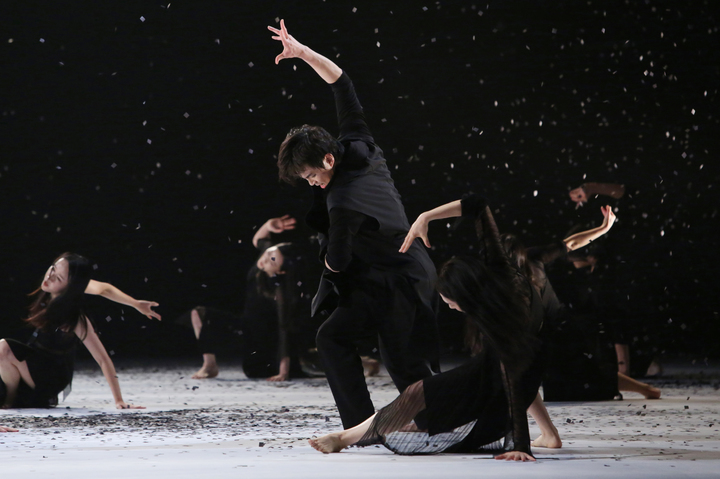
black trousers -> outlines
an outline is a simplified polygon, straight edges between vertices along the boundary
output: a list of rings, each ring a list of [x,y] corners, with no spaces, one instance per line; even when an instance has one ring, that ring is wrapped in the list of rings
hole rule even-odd
[[[370,287],[355,287],[345,293],[341,292],[338,306],[326,321],[320,327],[316,338],[317,346],[329,384],[345,429],[350,428],[362,422],[375,412],[365,380],[363,368],[358,349],[364,339],[373,334],[377,335],[381,358],[393,381],[401,393],[410,385],[432,375],[428,362],[417,338],[421,322],[434,321],[434,311],[422,305],[414,291],[404,278],[399,282],[396,276],[385,284],[374,284]]]

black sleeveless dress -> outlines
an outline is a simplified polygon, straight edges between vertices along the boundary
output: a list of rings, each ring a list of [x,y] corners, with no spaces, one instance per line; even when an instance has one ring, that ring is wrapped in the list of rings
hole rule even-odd
[[[12,407],[19,408],[44,408],[56,406],[58,402],[58,394],[70,386],[73,377],[75,350],[78,340],[74,332],[67,332],[59,329],[52,331],[45,331],[36,329],[27,344],[11,339],[6,339],[15,357],[20,361],[26,361],[31,376],[35,384],[35,389],[30,388],[25,382],[21,380],[16,398]]]

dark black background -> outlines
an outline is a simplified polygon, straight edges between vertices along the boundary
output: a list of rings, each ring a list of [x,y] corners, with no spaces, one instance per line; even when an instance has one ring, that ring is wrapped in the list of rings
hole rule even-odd
[[[245,272],[255,257],[251,236],[266,218],[287,213],[302,218],[311,198],[308,186],[279,185],[274,160],[287,129],[307,122],[336,130],[330,89],[301,61],[273,62],[281,48],[265,28],[285,17],[291,34],[344,67],[354,81],[376,140],[383,147],[411,221],[419,213],[471,190],[485,194],[496,210],[500,229],[520,233],[529,245],[559,238],[581,218],[601,218],[598,199],[576,212],[566,193],[585,181],[612,181],[627,184],[631,203],[647,222],[631,247],[641,250],[653,242],[653,287],[658,292],[659,348],[666,354],[718,356],[717,207],[720,60],[716,6],[710,1],[594,1],[394,2],[202,0],[165,3],[131,0],[120,2],[4,0],[0,5],[0,220],[2,224],[0,259],[1,335],[15,334],[32,291],[55,256],[70,249],[96,262],[96,279],[108,281],[136,297],[158,301],[165,323],[149,322],[136,313],[101,300],[90,304],[106,345],[118,356],[166,356],[192,353],[192,338],[176,331],[170,320],[197,303],[238,310]],[[467,249],[470,236],[456,232],[448,239],[444,223],[431,228],[436,262]],[[312,234],[301,227],[292,237],[303,242]]]

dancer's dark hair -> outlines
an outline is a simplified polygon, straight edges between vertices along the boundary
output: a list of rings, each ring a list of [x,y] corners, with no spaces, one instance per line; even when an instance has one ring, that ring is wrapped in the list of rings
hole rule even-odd
[[[302,171],[307,168],[324,168],[323,159],[329,153],[334,156],[336,165],[341,161],[343,146],[323,128],[317,126],[303,125],[304,126],[291,129],[280,147],[278,158],[279,179],[288,183],[293,184]]]
[[[482,198],[472,195],[463,198],[463,216],[474,217],[477,235],[484,247],[481,257],[455,257],[446,262],[438,272],[437,289],[440,294],[457,303],[473,322],[475,327],[465,329],[475,334],[476,338],[466,338],[466,345],[480,341],[483,347],[492,348],[509,370],[522,370],[527,366],[534,344],[534,336],[530,330],[530,305],[532,298],[532,287],[529,279],[514,266],[500,243],[500,236],[492,214]]]
[[[87,331],[87,319],[83,311],[83,301],[85,291],[89,283],[92,270],[89,260],[75,253],[65,252],[53,261],[53,265],[64,259],[68,265],[67,287],[53,299],[50,293],[41,290],[41,286],[30,295],[35,297],[29,309],[29,316],[24,320],[36,328],[48,331],[52,330],[61,329],[67,332],[72,332],[79,323],[83,324]]]
[[[283,262],[280,274],[270,278],[263,270],[258,270],[257,277],[257,289],[259,294],[276,301],[280,326],[290,328],[295,309],[300,295],[300,288],[298,285],[300,274],[298,264],[301,259],[296,247],[291,243],[280,243],[275,246],[283,256]]]
[[[527,256],[527,250],[521,240],[516,235],[506,233],[501,235],[501,240],[503,248],[509,257],[512,263],[516,265],[520,272],[527,277],[539,291],[542,287],[539,278],[535,275]]]

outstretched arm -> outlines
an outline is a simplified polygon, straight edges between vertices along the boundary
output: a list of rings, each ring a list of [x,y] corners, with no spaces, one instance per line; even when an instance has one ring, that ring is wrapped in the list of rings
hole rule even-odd
[[[435,220],[462,216],[462,211],[461,200],[454,201],[425,212],[421,213],[412,225],[399,251],[403,253],[407,252],[416,238],[421,238],[426,247],[431,248],[428,238],[428,226],[429,222]]]
[[[276,35],[271,39],[281,41],[283,46],[283,52],[276,57],[275,62],[277,65],[282,59],[297,58],[302,59],[314,69],[323,80],[330,84],[334,83],[339,79],[342,74],[342,70],[333,62],[327,58],[317,53],[308,47],[302,44],[289,34],[285,25],[284,20],[280,20],[280,29],[268,26],[268,29]]]
[[[284,215],[284,216],[267,220],[258,230],[253,237],[253,244],[257,249],[258,245],[258,242],[263,239],[269,238],[271,233],[282,233],[283,231],[295,229],[296,224],[296,220],[289,215]]]
[[[602,206],[601,210],[604,217],[603,224],[599,227],[577,233],[563,240],[569,252],[585,246],[596,239],[609,231],[612,227],[616,219],[616,217],[610,206]]]
[[[588,198],[597,195],[605,195],[616,199],[623,198],[625,191],[625,186],[621,184],[605,183],[599,183],[591,182],[583,184],[579,187],[572,190],[569,193],[570,198],[579,206],[588,201]]]
[[[119,383],[114,365],[93,327],[91,323],[87,320],[87,331],[82,323],[79,323],[75,330],[76,335],[81,339],[83,343],[101,368],[104,376],[111,390],[115,403],[117,409],[145,409],[141,406],[137,406],[124,402],[121,392]]]
[[[161,320],[161,316],[156,312],[152,310],[152,307],[156,307],[160,305],[155,302],[134,299],[111,284],[92,280],[91,279],[85,291],[85,294],[100,295],[112,301],[134,307],[142,314],[150,318]]]

